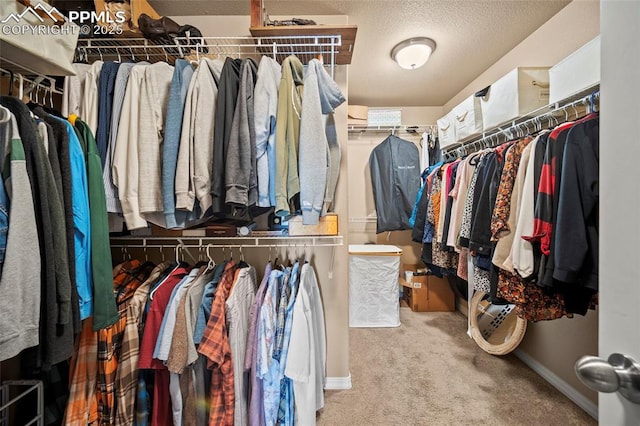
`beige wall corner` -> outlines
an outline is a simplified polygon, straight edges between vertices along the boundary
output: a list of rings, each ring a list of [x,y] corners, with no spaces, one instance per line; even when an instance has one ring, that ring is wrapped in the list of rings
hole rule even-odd
[[[315,263],[324,303],[327,343],[327,377],[349,377],[349,316],[348,302],[349,298],[348,275],[348,246],[349,242],[348,227],[349,208],[348,199],[349,182],[348,169],[349,160],[347,126],[347,104],[346,102],[335,111],[336,126],[341,147],[342,157],[335,201],[335,211],[339,216],[339,232],[343,235],[344,243],[341,247],[318,249]],[[337,66],[335,70],[335,80],[339,85],[345,96],[348,100],[348,66]]]
[[[447,113],[454,107],[467,97],[496,81],[516,67],[537,66],[553,66],[571,53],[597,36],[600,31],[600,2],[596,0],[574,0],[519,44],[473,81],[444,105],[443,113]]]

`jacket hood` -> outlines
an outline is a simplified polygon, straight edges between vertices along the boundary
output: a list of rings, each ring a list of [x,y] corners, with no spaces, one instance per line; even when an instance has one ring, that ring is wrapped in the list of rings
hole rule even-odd
[[[327,114],[331,113],[346,100],[337,83],[329,75],[320,61],[316,59],[312,59],[309,63],[308,68],[309,66],[308,72],[312,70],[316,72],[322,109],[322,114]]]
[[[302,64],[299,59],[295,55],[291,55],[284,60],[282,66],[282,72],[284,77],[291,75],[292,80],[296,86],[302,86],[304,83],[304,68]]]

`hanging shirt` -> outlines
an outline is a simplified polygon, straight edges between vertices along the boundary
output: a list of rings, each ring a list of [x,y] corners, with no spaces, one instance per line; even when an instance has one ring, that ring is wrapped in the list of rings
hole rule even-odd
[[[85,425],[97,423],[98,419],[97,380],[98,345],[98,333],[93,330],[92,318],[90,317],[83,322],[82,331],[76,343],[76,348],[70,362],[69,393],[63,425]]]
[[[314,425],[316,420],[316,411],[324,406],[324,391],[326,356],[326,338],[324,324],[324,312],[315,272],[311,265],[307,264],[302,266],[299,289],[294,306],[290,345],[296,351],[291,351],[288,355],[285,371],[286,376],[294,381],[295,409],[295,424],[306,425]]]
[[[41,297],[40,286],[41,262],[34,207],[29,177],[26,169],[25,154],[15,118],[6,108],[0,106],[0,148],[4,156],[0,160],[3,164],[9,164],[9,169],[3,170],[3,176],[7,177],[7,190],[5,194],[5,181],[0,181],[0,192],[2,196],[2,224],[5,229],[3,251],[6,249],[5,262],[0,280],[0,287],[3,291],[0,307],[2,314],[0,321],[0,360],[5,360],[13,357],[25,349],[39,344],[39,329]],[[28,267],[23,262],[29,257]]]
[[[99,106],[99,99],[98,82],[104,62],[100,61],[95,61],[90,67],[85,76],[84,81],[83,99],[80,114],[78,114],[89,126],[93,134],[95,134],[98,128]]]
[[[322,63],[316,59],[312,59],[306,67],[304,79],[304,98],[300,121],[299,160],[300,198],[303,220],[303,224],[316,225],[321,215],[325,215],[332,206],[339,173],[341,156],[333,113],[338,106],[345,102],[345,98],[337,84],[326,71]]]
[[[84,153],[77,135],[71,123],[64,121],[69,138],[69,148],[71,163],[71,170],[73,182],[72,191],[74,225],[75,233],[75,249],[76,283],[80,300],[80,318],[84,319],[93,314],[93,293],[91,251],[91,222],[88,195],[88,185],[87,170]]]
[[[262,408],[263,393],[262,382],[258,377],[257,370],[257,362],[259,347],[258,325],[261,307],[264,299],[272,269],[271,263],[268,263],[265,270],[263,279],[257,291],[251,311],[250,325],[244,364],[245,370],[249,372],[251,393],[249,409],[249,426],[259,426],[264,424],[264,411]]]
[[[152,298],[147,316],[140,349],[139,368],[156,370],[154,374],[154,391],[152,421],[153,425],[161,426],[172,423],[171,404],[169,390],[169,372],[161,361],[153,358],[153,353],[160,330],[161,324],[173,290],[188,273],[187,269],[182,265],[173,270],[170,275],[152,290]]]
[[[225,261],[215,267],[211,281],[206,284],[203,293],[200,306],[198,310],[197,319],[194,331],[193,340],[196,345],[200,344],[210,316],[216,290],[226,267],[227,262]]]
[[[267,56],[262,56],[257,73],[257,79],[254,92],[254,119],[256,139],[256,155],[258,182],[258,199],[257,206],[262,207],[268,207],[275,206],[275,142],[276,120],[278,101],[278,90],[281,77],[281,67],[275,60]]]
[[[275,153],[276,172],[275,181],[275,199],[276,203],[275,214],[281,216],[286,216],[295,211],[296,206],[292,206],[294,197],[300,192],[300,187],[298,169],[298,145],[299,141],[304,72],[303,65],[296,56],[289,56],[282,62],[282,77],[279,85],[275,141],[276,146]]]
[[[180,118],[183,124],[180,137],[174,174],[175,182],[175,190],[172,194],[175,198],[176,217],[184,222],[204,217],[212,205],[211,183],[214,146],[213,141],[215,130],[216,102],[218,94],[218,85],[223,65],[223,61],[202,58],[191,80],[186,97],[184,113]]]
[[[111,127],[111,120],[115,83],[119,68],[122,64],[118,62],[106,62],[102,67],[98,82],[98,121],[97,130],[95,134],[97,148],[101,161],[102,168],[104,168],[107,154]]]
[[[256,272],[254,266],[238,269],[237,279],[226,302],[227,319],[230,345],[234,371],[234,390],[235,396],[234,419],[234,425],[248,425],[248,416],[249,394],[250,389],[248,372],[245,371],[244,365],[246,349],[250,323],[250,310],[255,298],[256,280]]]
[[[258,355],[256,367],[257,376],[262,380],[263,386],[263,407],[265,424],[275,424],[277,420],[277,412],[279,407],[280,391],[280,381],[278,376],[279,368],[278,361],[273,357],[276,346],[276,334],[278,293],[278,289],[284,279],[284,273],[279,270],[273,270],[270,275],[268,287],[260,312],[258,331],[259,344],[258,349]]]
[[[87,161],[87,178],[90,215],[91,249],[91,274],[93,286],[94,312],[94,326],[96,330],[106,327],[118,321],[118,312],[113,294],[111,265],[112,265],[106,205],[100,162],[95,141],[87,124],[73,116],[69,119],[75,119],[75,126],[81,137],[80,141],[83,146]]]
[[[280,368],[279,375],[281,382],[280,400],[278,414],[278,425],[288,425],[293,426],[295,421],[294,414],[295,410],[294,403],[294,390],[293,381],[289,378],[285,376],[285,369],[287,362],[290,345],[291,335],[293,323],[293,312],[298,289],[298,284],[300,276],[300,263],[296,261],[292,269],[289,282],[290,292],[290,296],[286,307],[285,320],[285,324],[283,334],[283,340],[280,358]]]
[[[152,271],[153,264],[148,263],[141,265],[139,261],[133,260],[117,266],[112,288],[116,294],[120,314],[117,322],[111,326],[98,330],[98,370],[97,391],[99,424],[114,424],[116,417],[116,378],[120,356],[121,344],[126,326],[126,305],[134,295],[136,290],[141,286]]]
[[[182,217],[178,217],[176,213],[175,186],[177,161],[183,124],[190,125],[190,120],[184,117],[185,103],[191,80],[194,74],[193,68],[188,61],[180,59],[176,61],[169,94],[165,126],[165,131],[162,152],[162,194],[164,211],[167,228],[177,228],[186,226],[186,220]]]
[[[207,357],[209,366],[212,371],[212,377],[210,393],[210,411],[209,424],[223,426],[234,426],[234,418],[235,397],[234,388],[234,372],[226,320],[225,304],[235,280],[237,266],[230,260],[226,265],[213,304],[210,317],[205,330],[202,341],[198,349],[199,353]]]
[[[116,426],[125,426],[133,424],[135,417],[135,409],[136,391],[138,383],[138,364],[140,344],[140,331],[142,324],[142,314],[153,282],[170,266],[169,262],[164,262],[154,268],[145,282],[138,287],[126,308],[126,325],[122,336],[121,349],[116,377],[116,396],[117,400],[116,421]]]

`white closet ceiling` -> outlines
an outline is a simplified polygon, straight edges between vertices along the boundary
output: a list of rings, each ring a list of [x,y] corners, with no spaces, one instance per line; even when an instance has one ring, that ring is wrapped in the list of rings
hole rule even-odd
[[[296,17],[315,15],[347,15],[350,23],[358,26],[355,50],[349,72],[349,103],[373,106],[442,106],[485,70],[568,4],[569,0],[495,0],[417,1],[385,0],[323,1],[264,0],[269,15]],[[249,0],[220,1],[216,0],[150,0],[160,14],[167,16],[212,15],[249,15]],[[427,64],[418,70],[402,70],[390,57],[391,48],[403,39],[426,35],[437,42],[436,50]],[[315,19],[321,25],[322,19]]]

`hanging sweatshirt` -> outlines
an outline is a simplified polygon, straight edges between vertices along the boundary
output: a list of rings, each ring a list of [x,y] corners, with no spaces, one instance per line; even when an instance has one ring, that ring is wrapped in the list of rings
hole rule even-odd
[[[276,118],[278,103],[278,91],[281,78],[281,67],[275,60],[267,56],[263,56],[258,67],[257,78],[254,93],[254,120],[256,139],[256,154],[258,189],[258,207],[266,207],[275,206],[275,142]]]
[[[237,101],[232,123],[225,161],[225,184],[226,192],[225,203],[240,207],[246,207],[256,204],[258,196],[257,189],[256,156],[254,118],[254,108],[253,95],[257,71],[257,67],[254,61],[250,58],[242,61],[241,76]]]
[[[3,170],[4,182],[0,183],[7,191],[5,201],[11,201],[2,205],[2,209],[7,212],[11,220],[6,240],[5,258],[0,281],[0,290],[3,296],[0,301],[0,361],[8,359],[16,355],[24,349],[39,344],[39,329],[41,298],[40,285],[41,262],[38,254],[40,250],[30,181],[27,172],[25,154],[15,118],[6,108],[0,107],[0,141],[3,153],[2,164],[9,160],[9,170]],[[24,259],[29,259],[28,266],[24,264]]]
[[[212,209],[213,213],[224,213],[228,211],[225,205],[225,197],[226,193],[225,184],[225,173],[226,169],[225,164],[230,137],[238,94],[242,61],[243,60],[227,58],[221,73],[218,88],[218,96],[216,100],[215,125],[213,144],[212,174],[211,181]]]
[[[27,171],[31,185],[39,241],[42,270],[40,277],[41,306],[40,323],[40,343],[37,354],[38,358],[34,362],[46,369],[69,358],[73,351],[73,335],[70,282],[66,251],[61,248],[60,242],[65,240],[63,206],[59,198],[53,176],[44,147],[37,137],[36,125],[28,108],[19,100],[9,97],[0,97],[0,104],[8,108],[15,117],[25,152]]]
[[[112,109],[108,143],[105,161],[103,168],[103,178],[105,189],[107,208],[108,213],[121,213],[122,209],[118,195],[118,190],[113,182],[112,175],[113,156],[119,129],[120,119],[126,89],[131,69],[136,64],[130,63],[124,63],[119,67],[114,84]]]
[[[138,124],[140,120],[140,110],[139,105],[141,85],[144,79],[145,68],[150,65],[135,65],[130,72],[124,96],[113,157],[112,170],[112,180],[118,190],[118,194],[127,228],[131,230],[147,227],[147,221],[141,216],[138,196],[139,172],[139,155],[138,151],[139,139]]]
[[[276,134],[275,138],[276,150],[276,164],[275,195],[276,201],[275,214],[282,216],[288,216],[294,208],[290,207],[290,203],[300,191],[300,187],[298,171],[298,152],[304,72],[302,63],[296,56],[290,56],[283,61],[282,68],[282,77],[280,83],[278,95],[278,106],[276,120]]]
[[[87,124],[76,118],[74,124],[81,136],[81,141],[86,160],[89,209],[90,214],[91,250],[91,273],[93,288],[94,309],[93,314],[93,325],[94,331],[110,326],[118,320],[118,311],[113,291],[112,259],[111,255],[105,194],[102,182],[100,158],[95,140]],[[70,120],[74,119],[73,115]]]
[[[334,110],[346,100],[338,86],[331,78],[319,60],[314,59],[309,62],[304,81],[305,93],[300,122],[299,161],[300,189],[300,201],[303,217],[303,224],[317,224],[321,214],[326,214],[332,205],[339,172],[341,156],[333,114]]]
[[[79,297],[76,282],[75,247],[74,239],[75,235],[73,209],[71,160],[70,156],[69,137],[66,126],[63,122],[56,117],[45,112],[43,108],[39,107],[33,109],[35,114],[46,122],[52,130],[53,134],[49,138],[49,157],[54,173],[54,177],[57,181],[56,173],[53,169],[57,164],[60,175],[58,183],[64,209],[66,242],[67,254],[72,295],[71,299],[75,332],[79,333],[81,329],[79,307]],[[57,154],[57,159],[51,157]]]
[[[139,101],[138,145],[139,157],[139,182],[138,193],[140,213],[146,220],[159,226],[166,227],[162,194],[162,147],[165,129],[164,127],[171,83],[174,71],[174,67],[162,62],[158,62],[146,68]]]
[[[66,127],[69,138],[69,150],[71,163],[72,189],[73,217],[75,234],[74,243],[75,247],[76,285],[78,290],[80,307],[80,319],[85,319],[93,314],[93,294],[91,252],[91,225],[88,194],[87,168],[84,154],[76,131],[68,121],[62,121]]]
[[[188,90],[194,71],[192,66],[188,61],[180,59],[175,61],[175,67],[170,89],[166,117],[164,126],[165,130],[162,151],[162,189],[163,207],[167,228],[183,228],[186,224],[186,214],[176,212],[175,185],[179,146],[183,125],[183,117]]]
[[[176,209],[193,213],[185,216],[193,219],[204,216],[210,208],[212,203],[211,190],[211,183],[213,160],[216,109],[218,92],[218,84],[224,64],[222,61],[202,58],[191,80],[186,97],[184,114],[181,119],[183,123],[179,147],[175,178]]]

